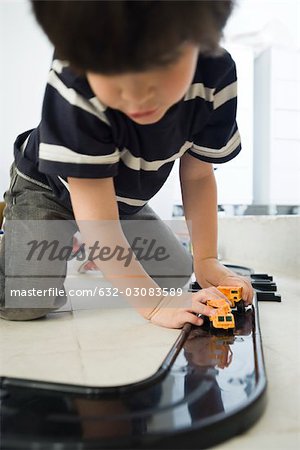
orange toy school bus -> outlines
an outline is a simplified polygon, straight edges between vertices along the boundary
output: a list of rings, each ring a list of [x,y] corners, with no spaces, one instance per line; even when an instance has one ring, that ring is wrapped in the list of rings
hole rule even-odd
[[[213,300],[209,300],[207,301],[207,305],[212,307],[216,309],[216,314],[213,316],[209,316],[209,319],[214,327],[217,328],[221,328],[226,329],[233,328],[235,327],[235,323],[233,314],[231,313],[231,309],[229,305],[226,301],[227,300],[220,299],[217,299]]]
[[[224,286],[219,286],[216,288],[226,296],[230,303],[231,307],[235,307],[238,302],[242,301],[242,287]]]

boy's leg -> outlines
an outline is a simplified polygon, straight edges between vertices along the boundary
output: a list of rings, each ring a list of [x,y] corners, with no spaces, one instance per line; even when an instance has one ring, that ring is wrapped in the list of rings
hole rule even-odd
[[[9,190],[5,193],[4,228],[5,233],[0,244],[0,317],[9,320],[30,320],[44,316],[49,312],[60,308],[67,300],[63,285],[66,274],[67,261],[60,258],[55,260],[55,271],[51,265],[49,274],[49,262],[46,257],[39,260],[32,258],[27,261],[24,257],[24,250],[32,238],[38,242],[49,241],[53,233],[49,224],[54,220],[59,246],[72,246],[72,236],[77,231],[72,213],[60,205],[49,187],[37,184],[17,174],[14,163],[11,169],[11,181]],[[22,290],[25,294],[34,290],[43,290],[43,296],[13,295],[12,291]],[[59,289],[60,295],[54,296]],[[59,223],[64,224],[58,229]],[[5,253],[5,244],[7,248]]]
[[[193,271],[193,261],[192,257],[179,241],[174,234],[170,227],[147,205],[137,213],[132,215],[121,215],[121,225],[128,241],[132,247],[138,259],[146,271],[160,287],[173,288],[183,287],[189,280]],[[141,258],[138,257],[140,253]]]

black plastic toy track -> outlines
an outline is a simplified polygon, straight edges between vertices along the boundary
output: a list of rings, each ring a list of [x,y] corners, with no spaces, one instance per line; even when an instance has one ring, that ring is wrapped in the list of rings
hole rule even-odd
[[[256,299],[243,315],[234,311],[236,326],[234,332],[213,332],[210,328],[186,326],[156,375],[138,384],[105,389],[100,387],[88,389],[79,386],[53,385],[6,378],[1,381],[1,449],[30,449],[89,450],[134,448],[145,449],[198,449],[207,448],[246,430],[262,415],[266,401],[266,382],[257,303]]]

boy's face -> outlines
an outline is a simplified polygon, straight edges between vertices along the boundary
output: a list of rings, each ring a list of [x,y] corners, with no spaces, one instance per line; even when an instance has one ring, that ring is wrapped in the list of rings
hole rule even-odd
[[[139,72],[127,73],[119,75],[104,75],[96,73],[88,72],[87,77],[89,83],[94,93],[100,101],[109,107],[121,111],[137,123],[143,125],[155,123],[161,119],[169,108],[176,103],[181,100],[187,91],[192,81],[196,67],[199,49],[196,45],[188,43],[183,46],[180,55],[176,61],[165,67],[155,69],[143,72]]]

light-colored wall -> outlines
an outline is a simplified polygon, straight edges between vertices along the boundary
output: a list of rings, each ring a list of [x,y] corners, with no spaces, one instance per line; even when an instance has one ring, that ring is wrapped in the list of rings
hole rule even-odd
[[[253,44],[258,50],[263,45],[278,44],[296,47],[300,48],[300,29],[299,25],[300,19],[300,4],[299,0],[236,0],[236,6],[234,12],[231,16],[226,27],[225,38],[231,40],[241,42],[241,38],[247,39],[249,43],[251,39]],[[257,38],[250,36],[256,33],[260,33],[259,39],[260,43],[259,46]]]
[[[256,84],[254,105],[255,121],[254,164],[255,190],[254,203],[278,204],[300,204],[300,69],[300,51],[273,46],[263,52],[256,58],[255,67],[255,84]]]
[[[17,135],[26,130],[37,126],[40,120],[41,109],[46,80],[51,61],[53,49],[33,18],[30,9],[29,1],[0,0],[0,6],[0,137],[0,152],[1,156],[0,173],[0,200],[8,185],[8,170],[13,158],[13,143]]]
[[[222,259],[253,268],[258,272],[267,270],[271,272],[281,273],[299,279],[300,269],[300,216],[245,216],[239,217],[219,217],[219,254]]]
[[[253,69],[254,57],[252,48],[245,45],[230,44],[232,45],[226,45],[226,49],[230,52],[237,66],[238,88],[237,122],[241,136],[242,150],[239,155],[230,161],[224,164],[216,164],[216,177],[218,188],[218,202],[221,204],[248,204],[252,203],[253,197],[252,173],[253,169],[253,90],[254,86],[253,79]]]

